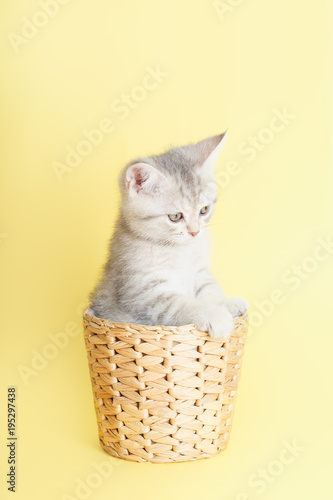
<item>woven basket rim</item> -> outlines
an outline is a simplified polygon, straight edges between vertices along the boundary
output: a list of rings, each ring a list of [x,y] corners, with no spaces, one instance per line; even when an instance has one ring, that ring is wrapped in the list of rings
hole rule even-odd
[[[127,330],[129,335],[137,334],[152,335],[183,335],[189,333],[201,338],[203,337],[209,340],[217,342],[224,342],[228,341],[239,326],[248,322],[248,314],[247,314],[233,318],[234,322],[234,328],[230,335],[222,339],[211,337],[208,332],[205,332],[199,329],[193,324],[188,324],[180,326],[164,325],[147,325],[124,322],[120,323],[97,317],[88,312],[91,307],[87,306],[83,312],[83,318],[98,325],[102,325],[108,328],[109,332],[105,334],[109,334],[111,329],[116,329]],[[124,335],[124,330],[121,334]]]

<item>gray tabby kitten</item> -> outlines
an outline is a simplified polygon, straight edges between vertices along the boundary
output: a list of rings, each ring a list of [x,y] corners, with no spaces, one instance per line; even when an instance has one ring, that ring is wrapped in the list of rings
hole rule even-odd
[[[199,329],[209,332],[212,337],[222,338],[228,336],[233,328],[233,317],[244,314],[248,306],[243,298],[227,298],[209,270],[209,242],[206,227],[212,215],[216,197],[216,191],[213,175],[213,167],[224,142],[225,133],[205,139],[198,143],[172,149],[163,154],[138,159],[128,164],[120,176],[122,203],[103,276],[91,297],[92,314],[111,321],[151,325],[170,325],[177,326],[194,323]]]

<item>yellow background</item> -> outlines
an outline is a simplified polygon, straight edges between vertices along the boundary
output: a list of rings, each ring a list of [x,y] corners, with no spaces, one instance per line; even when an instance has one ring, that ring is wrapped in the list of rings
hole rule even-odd
[[[85,498],[78,485],[98,481],[85,497],[102,500],[113,498],[159,500],[209,498],[219,500],[332,498],[332,322],[331,318],[333,255],[319,243],[333,237],[332,217],[333,175],[329,142],[332,132],[332,8],[328,2],[255,0],[195,1],[61,1],[46,16],[40,1],[1,2],[1,117],[2,159],[0,247],[1,261],[1,313],[0,472],[0,496],[25,500]],[[247,346],[229,449],[215,458],[191,463],[159,465],[129,463],[109,458],[99,446],[86,358],[81,329],[81,310],[103,264],[118,205],[117,175],[126,162],[138,155],[158,153],[171,144],[184,144],[218,133],[228,128],[228,140],[217,167],[220,183],[220,195],[212,229],[213,270],[229,295],[243,295],[250,301],[253,324]],[[17,387],[17,496],[6,491],[7,451],[5,446],[7,386]],[[83,129],[90,131],[109,118],[113,128],[78,165],[57,176],[55,162],[65,164],[66,151],[84,140]],[[163,74],[154,89],[140,90],[148,70],[158,67]],[[296,443],[300,450],[288,464],[280,462],[286,443]],[[273,115],[284,111],[293,116],[272,133]],[[123,94],[134,95],[133,108],[120,115],[119,104]],[[104,479],[95,475],[94,465],[107,461],[113,468]],[[68,344],[56,349],[50,334],[65,332]],[[254,155],[244,152],[252,136],[260,141]],[[260,487],[252,482],[263,470],[269,472]],[[291,278],[295,270],[298,265],[303,278]],[[36,356],[46,354],[36,370]]]

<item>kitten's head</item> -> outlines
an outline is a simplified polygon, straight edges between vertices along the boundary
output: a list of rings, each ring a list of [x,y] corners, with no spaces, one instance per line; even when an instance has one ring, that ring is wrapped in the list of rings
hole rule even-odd
[[[210,218],[215,204],[216,192],[213,174],[214,164],[225,141],[225,133],[186,146],[176,147],[160,155],[142,158],[128,164],[122,173],[120,179],[120,184],[123,200],[121,215],[128,228],[139,236],[152,241],[157,241],[164,244],[175,244],[193,240],[198,237]]]

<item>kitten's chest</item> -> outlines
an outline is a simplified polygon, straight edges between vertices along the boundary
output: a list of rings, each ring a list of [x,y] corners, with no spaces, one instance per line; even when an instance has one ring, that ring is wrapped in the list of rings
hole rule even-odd
[[[199,268],[205,267],[206,263],[201,255],[190,247],[188,248],[180,248],[172,249],[167,253],[164,254],[160,252],[154,255],[151,264],[151,268],[155,276],[158,276],[158,278],[165,281],[165,288],[175,293],[185,294],[188,296],[194,296],[196,277]]]

